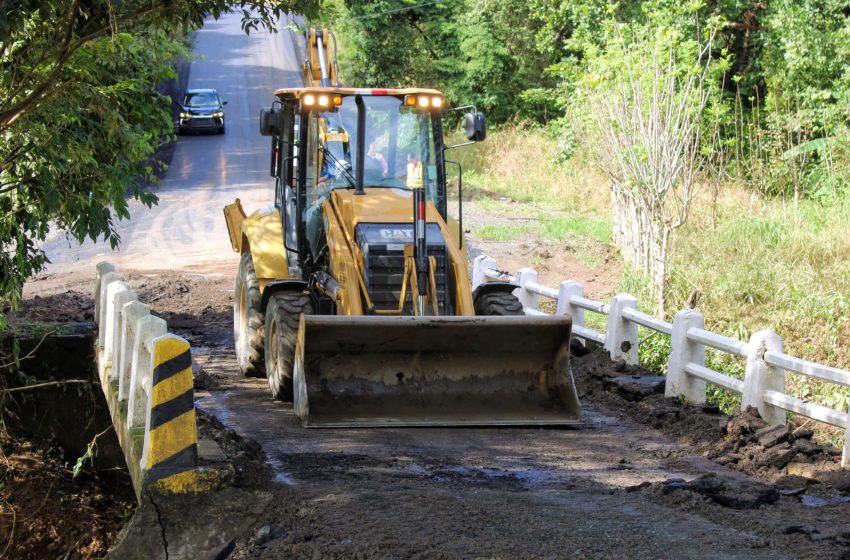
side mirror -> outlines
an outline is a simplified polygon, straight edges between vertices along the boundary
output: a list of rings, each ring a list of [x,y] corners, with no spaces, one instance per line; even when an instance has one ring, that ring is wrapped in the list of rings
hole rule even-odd
[[[264,136],[272,136],[275,132],[277,128],[277,112],[271,107],[261,109],[260,116],[260,134]]]
[[[466,137],[472,142],[478,142],[483,141],[486,137],[486,121],[483,113],[477,112],[465,113],[465,125]]]
[[[224,100],[226,101],[222,101],[222,105],[227,105],[228,103],[228,101]]]

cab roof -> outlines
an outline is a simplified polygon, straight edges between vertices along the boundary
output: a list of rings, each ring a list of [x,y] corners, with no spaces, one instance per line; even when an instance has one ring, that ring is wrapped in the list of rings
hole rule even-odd
[[[375,88],[321,87],[317,86],[309,86],[311,87],[289,88],[282,88],[274,91],[275,95],[282,98],[292,96],[298,99],[303,95],[310,93],[315,95],[322,94],[336,94],[345,96],[356,95],[393,96],[415,95],[419,94],[436,95],[443,96],[442,92],[434,89],[420,88],[407,88],[397,89]]]

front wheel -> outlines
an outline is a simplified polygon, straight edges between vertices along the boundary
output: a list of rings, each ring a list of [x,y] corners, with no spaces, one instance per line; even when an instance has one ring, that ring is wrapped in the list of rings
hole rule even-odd
[[[522,304],[514,294],[505,292],[495,292],[482,295],[475,303],[475,313],[479,316],[513,316],[524,315]]]
[[[234,339],[237,361],[240,369],[244,375],[251,377],[264,377],[265,369],[263,361],[263,329],[264,319],[261,307],[261,298],[259,282],[256,276],[251,253],[247,252],[242,254],[237,274],[234,296]]]
[[[312,300],[308,294],[301,292],[278,292],[271,296],[266,310],[265,331],[265,359],[266,373],[271,392],[274,398],[285,401],[293,401],[293,370],[295,350],[301,314],[310,314],[314,312]]]

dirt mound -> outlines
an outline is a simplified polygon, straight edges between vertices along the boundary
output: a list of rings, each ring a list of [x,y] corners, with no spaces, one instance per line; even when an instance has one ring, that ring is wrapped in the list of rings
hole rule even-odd
[[[627,489],[627,492],[647,489],[652,494],[663,496],[679,491],[690,492],[701,496],[723,507],[735,509],[757,509],[763,505],[775,504],[780,498],[781,494],[777,489],[767,484],[751,480],[737,480],[726,477],[719,477],[713,473],[707,473],[689,481],[681,479],[671,479],[661,482],[650,483],[646,482]]]
[[[72,332],[76,324],[89,323],[94,320],[94,301],[92,295],[74,291],[65,292],[43,296],[35,295],[22,301],[19,310],[4,310],[10,323],[14,327],[36,322],[63,325],[63,332]]]
[[[74,479],[73,465],[65,460],[63,449],[49,442],[21,439],[7,433],[0,433],[0,536],[0,558],[99,558],[105,556],[108,548],[135,509],[135,496],[126,476],[98,476],[87,464]]]
[[[686,404],[677,398],[664,398],[663,393],[663,379],[638,366],[629,366],[622,362],[612,362],[605,351],[598,350],[573,361],[573,371],[583,400],[599,404],[610,410],[615,410],[640,422],[649,425],[678,440],[682,445],[682,453],[696,454],[769,482],[779,482],[785,477],[797,477],[810,483],[823,483],[841,491],[850,490],[850,473],[840,468],[840,451],[829,444],[820,444],[812,441],[812,430],[793,426],[768,426],[752,408],[730,415],[722,414],[716,405],[695,406]]]

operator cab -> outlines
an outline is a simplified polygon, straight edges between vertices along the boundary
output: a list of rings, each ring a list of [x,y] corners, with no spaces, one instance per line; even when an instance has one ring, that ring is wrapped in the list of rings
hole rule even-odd
[[[441,113],[443,98],[439,91],[422,89],[382,90],[313,87],[277,90],[280,105],[261,116],[261,132],[274,137],[272,172],[278,183],[276,200],[284,219],[287,250],[291,257],[311,255],[314,260],[321,248],[321,203],[333,190],[350,189],[358,195],[367,195],[370,189],[410,189],[424,186],[427,197],[443,219],[447,219],[445,168],[443,153]],[[307,230],[299,240],[294,216],[302,216]],[[300,259],[289,258],[293,264]]]
[[[336,191],[338,201],[345,201],[342,207],[357,208],[351,214],[357,217],[350,235],[364,259],[364,281],[378,313],[398,306],[398,277],[403,276],[404,247],[414,242],[414,192],[422,192],[427,206],[427,256],[435,258],[439,314],[452,314],[451,295],[444,288],[451,273],[445,269],[447,238],[439,223],[448,225],[445,149],[442,130],[443,96],[439,91],[427,89],[376,90],[329,87],[308,87],[277,90],[278,105],[261,113],[261,132],[273,138],[271,174],[276,177],[276,204],[281,214],[290,275],[307,280],[311,274],[323,269],[322,264],[327,258],[328,245],[323,203]],[[483,118],[478,112],[467,115],[470,142],[484,138]],[[458,245],[462,247],[461,218],[456,222]]]

